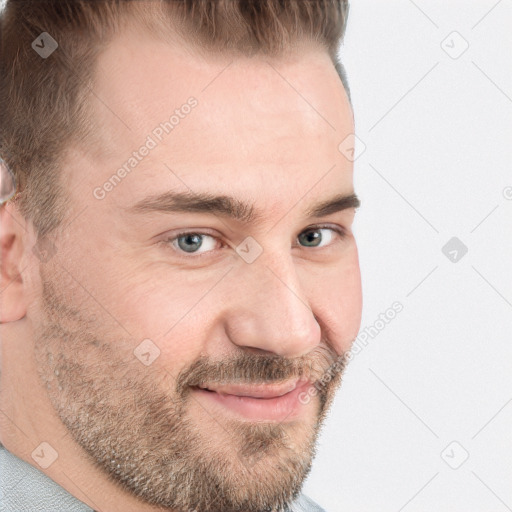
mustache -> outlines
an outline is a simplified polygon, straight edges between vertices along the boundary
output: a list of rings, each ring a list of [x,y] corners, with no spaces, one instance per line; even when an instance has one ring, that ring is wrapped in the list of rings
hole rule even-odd
[[[181,397],[189,391],[190,387],[195,387],[207,383],[237,383],[255,384],[264,382],[268,383],[289,380],[296,378],[309,380],[313,383],[319,380],[339,358],[338,354],[329,345],[321,345],[306,355],[292,359],[277,354],[267,355],[257,355],[246,353],[242,353],[229,360],[211,361],[207,356],[201,356],[186,369],[179,373],[177,380],[177,391]]]

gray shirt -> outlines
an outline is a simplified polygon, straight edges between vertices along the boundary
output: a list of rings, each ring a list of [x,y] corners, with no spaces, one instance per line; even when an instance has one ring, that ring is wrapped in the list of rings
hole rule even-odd
[[[73,496],[44,473],[11,453],[0,444],[0,512],[94,512],[91,508]],[[290,512],[326,512],[302,493],[297,500],[292,504]]]

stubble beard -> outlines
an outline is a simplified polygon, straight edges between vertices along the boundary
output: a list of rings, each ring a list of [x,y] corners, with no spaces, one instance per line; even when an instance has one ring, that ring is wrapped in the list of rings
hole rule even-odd
[[[342,377],[341,370],[312,397],[309,413],[299,421],[278,423],[240,421],[212,416],[203,410],[199,419],[187,382],[199,373],[216,378],[243,367],[246,377],[262,377],[276,381],[278,376],[291,375],[290,365],[281,358],[266,358],[243,355],[236,361],[207,363],[199,359],[175,378],[161,368],[145,367],[133,355],[134,341],[102,333],[95,318],[85,315],[83,309],[72,307],[73,302],[59,291],[53,279],[42,272],[43,288],[43,322],[36,330],[35,350],[39,375],[56,413],[73,439],[88,455],[92,464],[121,489],[138,497],[142,502],[178,512],[284,512],[298,495],[311,468],[317,438]],[[324,352],[322,365],[325,370],[328,358]]]

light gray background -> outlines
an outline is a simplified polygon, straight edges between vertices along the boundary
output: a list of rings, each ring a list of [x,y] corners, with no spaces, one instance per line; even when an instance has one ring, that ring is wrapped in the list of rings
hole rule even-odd
[[[360,253],[364,300],[362,329],[373,324],[397,300],[405,308],[353,358],[321,438],[317,457],[304,491],[330,512],[444,512],[505,512],[512,509],[512,181],[512,1],[352,0],[345,41],[340,54],[348,72],[356,118],[356,134],[367,147],[355,163],[355,188],[363,203],[356,217],[355,231]],[[454,264],[440,249],[455,235],[469,248],[467,254]],[[440,45],[455,56],[463,49],[464,41],[452,32],[457,31],[469,44],[467,51],[454,60]],[[470,457],[455,470],[466,455]]]

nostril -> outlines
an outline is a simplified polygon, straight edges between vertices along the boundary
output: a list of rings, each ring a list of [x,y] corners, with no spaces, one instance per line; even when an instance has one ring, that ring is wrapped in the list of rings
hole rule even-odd
[[[245,346],[244,349],[245,351],[252,352],[258,355],[273,355],[276,353],[275,352],[257,347],[247,346]]]

